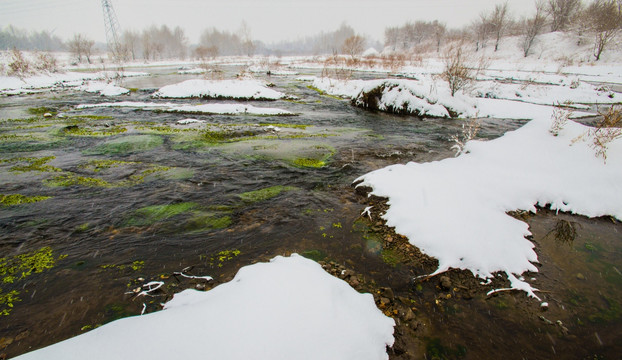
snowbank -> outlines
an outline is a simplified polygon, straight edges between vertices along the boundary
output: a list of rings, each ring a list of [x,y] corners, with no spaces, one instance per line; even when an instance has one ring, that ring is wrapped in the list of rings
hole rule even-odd
[[[94,93],[98,93],[103,96],[117,96],[127,94],[131,91],[122,87],[117,86],[111,83],[103,82],[95,81],[97,82],[89,82],[79,87],[78,86],[78,90]]]
[[[70,72],[33,75],[22,79],[16,77],[4,76],[0,76],[0,94],[12,94],[12,95],[31,92],[34,90],[49,89],[54,89],[83,86],[86,81],[101,80],[119,77],[125,77],[148,76],[148,73],[138,72],[118,72],[120,73],[101,71],[103,72],[86,73]]]
[[[371,294],[359,294],[345,282],[329,275],[316,263],[297,255],[286,258],[278,256],[268,263],[260,263],[242,268],[231,282],[219,286],[207,292],[187,290],[175,295],[160,312],[118,320],[79,336],[16,358],[21,360],[32,359],[204,359],[352,359],[388,359],[385,346],[393,344],[393,319],[386,317],[376,307]]]
[[[188,80],[181,83],[164,86],[152,96],[162,98],[192,98],[219,99],[277,100],[287,97],[284,94],[268,88],[265,83],[257,80],[196,80]]]
[[[355,105],[372,110],[414,115],[422,117],[437,117],[441,118],[458,117],[490,117],[512,119],[531,119],[551,114],[551,106],[567,102],[596,103],[612,103],[620,100],[609,91],[595,86],[583,83],[574,88],[569,86],[539,85],[526,86],[514,84],[502,84],[489,82],[475,83],[467,93],[459,92],[452,97],[447,83],[435,78],[419,74],[417,79],[351,80],[339,80],[324,78],[314,78],[313,87],[328,94],[352,99]],[[570,116],[576,118],[588,115],[582,112],[576,112]],[[585,106],[574,105],[580,109]]]
[[[521,128],[492,141],[472,141],[467,144],[467,153],[459,157],[431,163],[395,165],[369,173],[359,178],[363,185],[372,187],[374,195],[388,198],[389,209],[383,217],[387,223],[425,253],[439,260],[438,273],[454,268],[467,269],[482,278],[492,277],[494,272],[505,272],[512,283],[512,288],[524,290],[534,297],[531,287],[514,276],[529,271],[539,271],[534,264],[538,260],[532,243],[524,237],[530,235],[527,224],[508,215],[507,211],[522,210],[536,212],[535,204],[591,217],[610,215],[622,220],[622,138],[609,144],[607,163],[595,156],[589,136],[583,141],[573,142],[590,128],[569,120],[557,137],[549,132],[552,122],[548,117],[540,117]]]
[[[75,107],[78,109],[83,109],[101,107],[125,107],[141,109],[156,109],[171,112],[206,114],[231,115],[259,115],[274,116],[297,115],[289,111],[277,108],[269,108],[257,107],[245,104],[219,104],[187,105],[171,103],[137,102],[126,101],[124,102],[113,102],[94,104],[82,104]]]

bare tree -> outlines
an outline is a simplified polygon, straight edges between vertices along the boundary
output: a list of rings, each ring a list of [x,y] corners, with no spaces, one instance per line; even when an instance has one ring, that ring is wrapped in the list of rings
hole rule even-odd
[[[561,31],[565,30],[571,22],[574,15],[580,10],[581,6],[581,0],[548,0],[547,4],[546,11],[551,18],[552,19],[551,28],[552,31]]]
[[[342,49],[343,53],[349,55],[355,60],[364,50],[365,40],[362,36],[356,35],[352,35],[354,36],[349,37],[343,42]]]
[[[447,30],[446,25],[435,20],[433,23],[434,30],[433,31],[434,41],[435,39],[437,49],[437,53],[440,52],[440,48],[441,42]]]
[[[536,38],[540,33],[543,29],[546,23],[546,17],[544,4],[542,0],[538,0],[535,4],[536,10],[535,14],[530,18],[524,20],[523,25],[523,47],[524,57],[527,57],[532,46]]]
[[[253,41],[252,37],[251,30],[246,21],[242,21],[240,28],[238,31],[238,35],[241,41],[240,43],[241,47],[242,53],[250,57],[253,56],[256,47]]]
[[[589,27],[589,31],[595,34],[594,54],[596,61],[600,60],[601,54],[608,45],[616,36],[621,31],[622,25],[622,13],[620,3],[615,0],[596,0],[588,6],[583,15]]]
[[[486,46],[486,43],[492,31],[491,27],[491,23],[487,14],[482,13],[476,21],[474,21],[471,27],[475,40],[476,46],[476,51],[478,51]]]
[[[496,5],[494,10],[489,18],[491,30],[495,37],[495,51],[497,51],[499,46],[500,41],[508,25],[509,21],[508,10],[508,6],[507,2],[505,3]]]
[[[81,34],[75,34],[72,40],[67,43],[67,45],[71,53],[76,57],[78,62],[82,62],[82,57],[84,56],[89,64],[91,62],[91,58],[92,50],[94,45],[94,41],[87,38]]]
[[[122,40],[121,44],[122,50],[127,58],[131,58],[131,59],[136,61],[138,48],[140,43],[140,36],[137,32],[133,31],[125,31],[122,36]]]

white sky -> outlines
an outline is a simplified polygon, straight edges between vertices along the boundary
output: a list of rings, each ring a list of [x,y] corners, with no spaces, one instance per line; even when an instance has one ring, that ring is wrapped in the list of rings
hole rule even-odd
[[[293,40],[300,37],[335,30],[344,22],[353,27],[358,32],[383,42],[385,27],[402,25],[408,21],[424,20],[429,21],[437,19],[452,27],[460,27],[469,23],[484,11],[489,11],[503,0],[112,0],[121,28],[139,30],[154,24],[158,25],[179,26],[184,29],[191,43],[197,42],[200,34],[205,28],[215,27],[221,30],[237,31],[243,20],[247,22],[254,38],[268,43],[284,40]],[[47,30],[67,40],[76,33],[82,33],[97,41],[105,41],[104,24],[100,0],[0,0],[0,26],[13,25],[19,28],[31,30]],[[510,11],[517,17],[528,14],[534,9],[533,0],[508,0]]]

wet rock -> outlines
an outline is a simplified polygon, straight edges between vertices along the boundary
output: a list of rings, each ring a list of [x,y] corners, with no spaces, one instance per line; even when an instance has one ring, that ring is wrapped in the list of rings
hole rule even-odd
[[[585,276],[581,273],[577,273],[576,276],[577,279],[580,280],[585,280]]]
[[[15,341],[20,341],[26,339],[30,334],[31,333],[27,330],[22,332],[15,337]]]
[[[381,305],[385,305],[385,306],[390,304],[391,302],[392,301],[388,298],[384,297],[380,297],[380,303]]]
[[[350,278],[349,283],[352,287],[357,287],[361,284],[360,283],[357,277],[354,276]]]
[[[205,291],[206,287],[204,284],[196,284],[195,287],[196,290]]]
[[[4,348],[13,343],[14,339],[9,337],[3,337],[1,338],[0,339],[0,348]]]
[[[403,320],[408,322],[415,319],[415,313],[409,308],[407,308],[404,312],[402,318]]]
[[[392,289],[387,287],[388,288],[381,288],[381,295],[391,300],[393,300],[396,298]]]
[[[450,278],[447,276],[441,276],[440,279],[440,285],[443,290],[450,290],[452,286],[452,284]]]

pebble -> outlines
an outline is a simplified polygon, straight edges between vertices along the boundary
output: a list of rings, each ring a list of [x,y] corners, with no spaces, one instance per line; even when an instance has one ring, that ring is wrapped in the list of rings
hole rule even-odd
[[[550,305],[546,302],[542,302],[544,303],[541,303],[540,307],[542,311],[547,311],[549,306]]]
[[[452,286],[450,278],[447,276],[441,276],[440,279],[440,286],[445,290],[450,290]]]
[[[585,276],[581,273],[577,273],[576,276],[577,279],[580,280],[585,280]]]
[[[199,284],[201,283],[197,284],[196,283],[195,287],[197,290],[204,291],[206,287],[205,286],[204,284]]]

